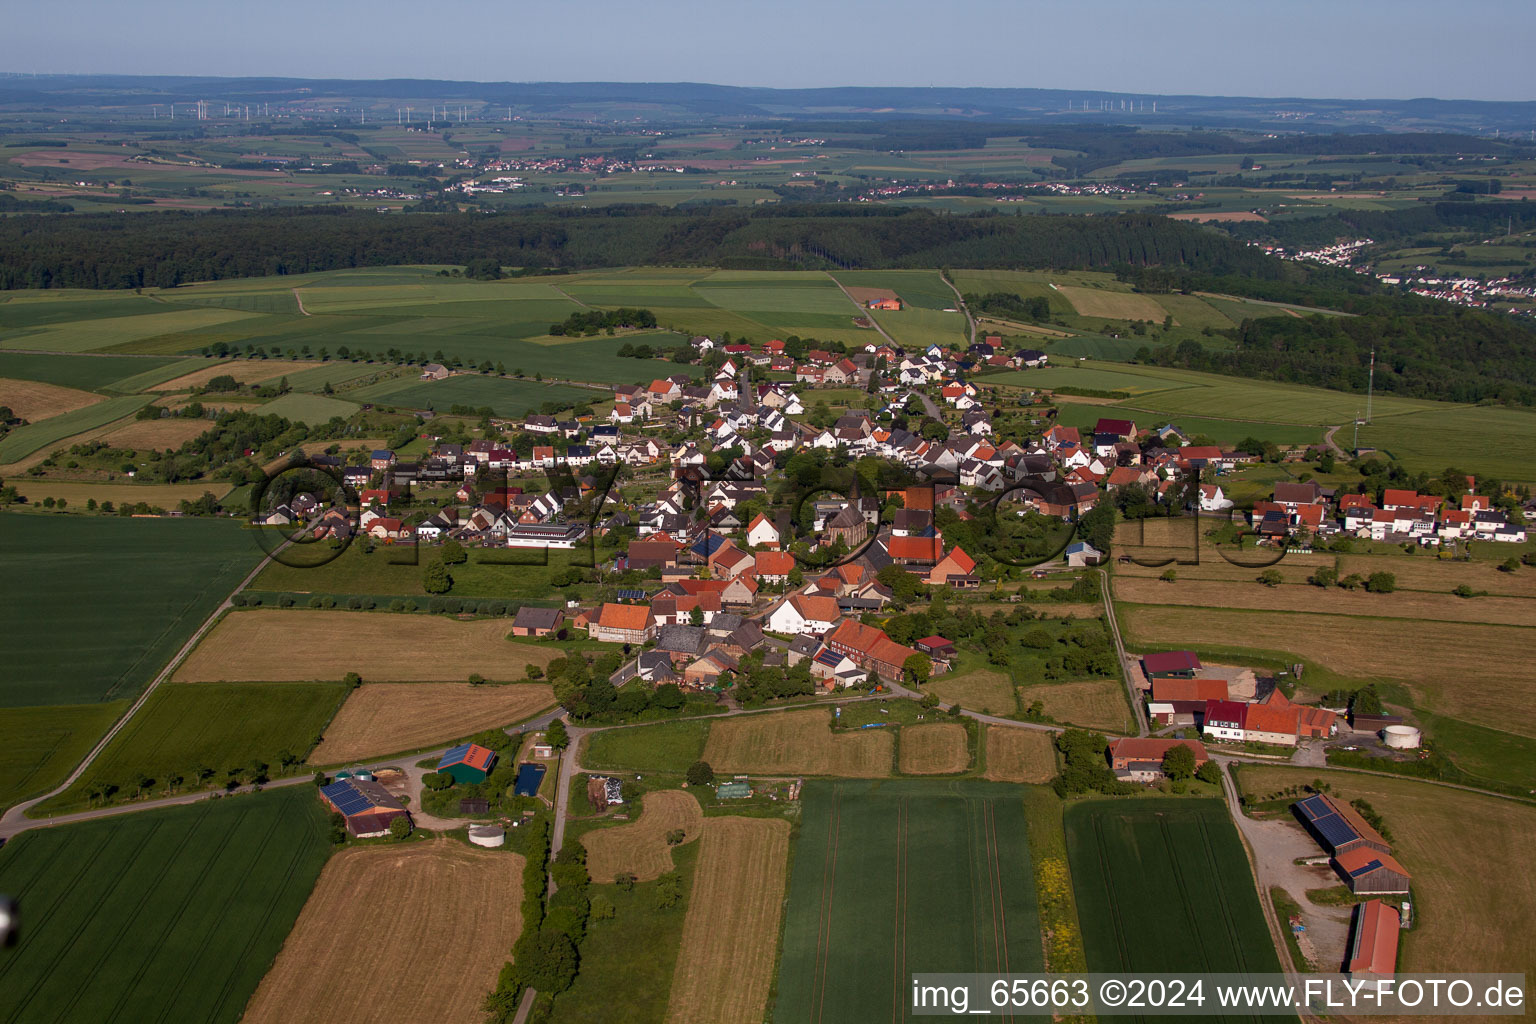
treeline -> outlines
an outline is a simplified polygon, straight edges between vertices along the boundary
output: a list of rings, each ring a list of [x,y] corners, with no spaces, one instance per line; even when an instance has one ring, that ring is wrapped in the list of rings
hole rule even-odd
[[[1423,236],[1448,232],[1465,232],[1484,235],[1512,230],[1519,233],[1536,228],[1536,204],[1507,201],[1503,202],[1442,202],[1389,211],[1339,209],[1328,216],[1277,220],[1266,223],[1236,222],[1223,225],[1235,238],[1267,240],[1292,248],[1303,248],[1326,245],[1338,240],[1368,238],[1380,243],[1400,242]],[[1426,239],[1425,244],[1438,247],[1444,244],[1444,238]],[[1486,192],[1488,181],[1475,183]]]
[[[1049,299],[1043,296],[1023,297],[1014,293],[1001,292],[982,294],[967,293],[964,297],[965,304],[974,312],[991,314],[1007,319],[1040,322],[1050,319],[1051,313]]]
[[[1084,269],[1153,265],[1278,280],[1299,272],[1217,231],[1146,214],[1081,218],[981,214],[956,216],[918,210],[807,205],[748,211],[715,208],[687,210],[621,206],[590,210],[523,210],[494,214],[379,216],[369,211],[320,208],[162,213],[153,217],[113,213],[65,217],[13,217],[0,220],[0,289],[173,287],[191,281],[297,274],[370,266],[461,263],[467,251],[501,266],[574,269],[628,265],[707,265],[763,268],[928,268],[936,266]]]
[[[1526,405],[1536,404],[1536,331],[1512,318],[1440,304],[1437,312],[1412,315],[1371,314],[1353,317],[1274,317],[1247,321],[1227,334],[1236,346],[1230,349],[1210,349],[1191,339],[1162,348],[1138,350],[1138,362],[1301,384],[1358,393],[1367,391],[1372,350],[1375,354],[1374,390],[1378,393],[1469,403],[1488,401]]]
[[[648,309],[626,307],[608,311],[598,309],[573,313],[562,322],[550,326],[549,333],[554,336],[579,335],[591,335],[620,328],[639,329],[655,328],[658,324],[654,313]]]

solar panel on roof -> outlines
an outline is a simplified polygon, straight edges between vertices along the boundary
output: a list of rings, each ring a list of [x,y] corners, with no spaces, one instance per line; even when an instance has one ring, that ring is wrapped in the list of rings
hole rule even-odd
[[[340,781],[322,788],[322,792],[341,814],[349,816],[367,811],[373,806],[372,801],[358,790],[348,781]]]
[[[1313,823],[1325,840],[1335,849],[1359,839],[1358,833],[1347,821],[1337,814],[1318,819]]]
[[[1354,878],[1366,873],[1376,870],[1384,866],[1379,859],[1374,858],[1348,872],[1350,877]]]
[[[644,591],[639,589],[618,589],[617,594],[617,600],[640,600],[644,598]]]
[[[463,760],[470,748],[470,744],[465,744],[451,748],[447,751],[440,762],[439,768],[457,763]]]
[[[1297,806],[1309,821],[1315,821],[1319,819],[1336,813],[1321,795],[1317,795],[1305,799],[1299,802]]]

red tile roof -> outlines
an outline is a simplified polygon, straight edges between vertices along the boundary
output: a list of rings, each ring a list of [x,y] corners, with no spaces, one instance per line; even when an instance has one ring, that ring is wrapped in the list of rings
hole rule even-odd
[[[1351,974],[1362,973],[1381,975],[1395,974],[1401,918],[1397,910],[1380,900],[1371,900],[1359,905],[1356,912],[1353,936],[1346,970]]]
[[[646,629],[651,610],[648,605],[625,605],[605,602],[596,621],[600,627],[610,629],[642,631]]]
[[[1176,701],[1206,701],[1210,700],[1225,701],[1228,696],[1228,683],[1225,679],[1205,678],[1188,679],[1182,678],[1157,678],[1152,680],[1152,699],[1159,702]]]

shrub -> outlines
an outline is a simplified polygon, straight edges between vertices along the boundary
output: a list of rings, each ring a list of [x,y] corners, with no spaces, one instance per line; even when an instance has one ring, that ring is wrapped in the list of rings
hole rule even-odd
[[[426,788],[436,791],[441,791],[451,788],[454,784],[454,777],[446,772],[434,772],[423,774],[422,783]]]
[[[397,613],[407,611],[407,602],[399,599],[394,599],[389,606],[389,611]]]
[[[321,607],[325,609],[335,609],[337,602],[333,596],[327,595],[321,598]]]
[[[296,602],[295,596],[288,594],[279,595],[278,602],[279,606],[283,608],[291,608]]]
[[[312,596],[307,603],[309,608],[318,609],[323,606],[322,599],[318,596]]]
[[[443,609],[445,613],[455,615],[460,613],[463,607],[463,603],[458,599],[449,598],[444,600],[444,607]]]
[[[362,598],[354,596],[347,599],[347,607],[351,610],[362,610],[363,605]]]
[[[231,597],[231,604],[235,607],[246,607],[248,600],[247,595],[241,593],[237,593]]]
[[[1395,574],[1388,572],[1377,572],[1370,575],[1365,584],[1365,590],[1374,593],[1390,593],[1396,590]]]

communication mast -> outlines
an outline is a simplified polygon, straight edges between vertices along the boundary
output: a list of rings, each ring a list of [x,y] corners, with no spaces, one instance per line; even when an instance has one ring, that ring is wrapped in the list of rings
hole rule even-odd
[[[1372,419],[1372,407],[1375,357],[1374,348],[1372,348],[1370,365],[1368,377],[1368,397],[1366,413],[1366,422],[1370,423]]]

